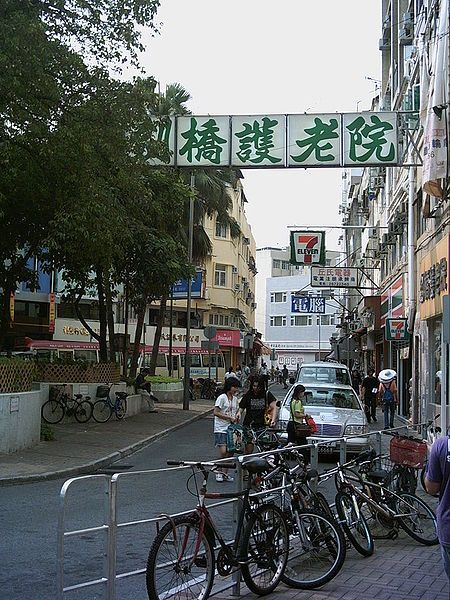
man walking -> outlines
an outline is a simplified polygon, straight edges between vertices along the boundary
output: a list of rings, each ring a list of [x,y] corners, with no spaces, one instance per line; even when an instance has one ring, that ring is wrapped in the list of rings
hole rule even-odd
[[[374,375],[375,371],[373,367],[368,367],[367,376],[363,380],[361,386],[361,399],[364,403],[365,413],[369,424],[372,419],[375,423],[377,421],[376,414],[376,403],[378,388],[378,380]]]
[[[287,389],[288,387],[287,383],[289,375],[289,373],[286,365],[284,365],[282,371],[282,379],[284,387],[284,389]]]
[[[434,496],[439,495],[439,504],[436,512],[437,520],[437,528],[438,536],[441,547],[441,553],[446,574],[450,583],[450,439],[447,435],[436,440],[432,446],[428,466],[425,482],[426,488],[429,494]]]

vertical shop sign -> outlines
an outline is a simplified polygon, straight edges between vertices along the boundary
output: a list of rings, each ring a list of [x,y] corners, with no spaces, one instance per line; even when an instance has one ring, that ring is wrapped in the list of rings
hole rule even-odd
[[[15,311],[15,297],[13,292],[10,292],[10,297],[9,308],[10,318],[11,326],[14,321]]]
[[[50,293],[49,296],[49,331],[50,333],[54,333],[55,329],[55,322],[56,312],[55,301],[55,297],[54,293]]]

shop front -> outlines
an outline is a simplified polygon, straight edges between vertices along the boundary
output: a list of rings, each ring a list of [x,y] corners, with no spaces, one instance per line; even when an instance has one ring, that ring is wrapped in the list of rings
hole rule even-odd
[[[242,366],[243,356],[242,352],[243,348],[243,344],[241,340],[241,334],[240,330],[222,330],[218,329],[215,337],[213,341],[217,341],[219,344],[219,348],[224,357],[226,370],[231,366],[236,369],[238,365]]]
[[[442,331],[443,297],[448,294],[448,277],[449,245],[450,237],[446,236],[437,243],[435,247],[422,258],[420,265],[418,292],[418,311],[415,324],[415,342],[420,374],[419,381],[414,385],[420,399],[417,403],[417,416],[422,421],[432,418],[439,412],[444,423],[448,423],[448,410],[445,390],[448,390],[448,352],[447,345],[442,342]]]

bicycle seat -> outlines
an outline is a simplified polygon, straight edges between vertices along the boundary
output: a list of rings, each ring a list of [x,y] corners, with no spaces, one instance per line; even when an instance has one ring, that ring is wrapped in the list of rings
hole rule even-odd
[[[117,398],[126,398],[128,396],[127,392],[126,392],[119,391],[115,392]]]
[[[264,458],[256,457],[250,457],[242,461],[242,468],[246,469],[249,473],[256,474],[271,470],[271,466],[269,462]]]
[[[81,394],[74,394],[75,399],[79,400],[80,399],[84,396]]]

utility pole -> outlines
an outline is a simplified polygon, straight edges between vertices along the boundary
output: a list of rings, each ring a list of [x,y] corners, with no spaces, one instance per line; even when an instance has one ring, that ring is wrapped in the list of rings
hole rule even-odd
[[[189,410],[190,394],[190,369],[191,361],[190,344],[191,314],[192,279],[192,278],[188,277],[187,298],[186,342],[185,355],[184,378],[183,410]],[[189,208],[189,221],[188,244],[188,262],[192,265],[193,255],[193,240],[194,218],[194,203],[195,181],[195,177],[194,173],[191,173],[190,185],[191,189],[191,194]]]

